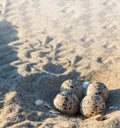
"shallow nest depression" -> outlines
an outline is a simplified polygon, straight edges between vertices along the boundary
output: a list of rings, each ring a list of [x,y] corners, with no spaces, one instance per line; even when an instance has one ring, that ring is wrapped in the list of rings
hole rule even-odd
[[[5,98],[6,100],[3,106],[3,111],[0,113],[5,116],[5,120],[1,123],[3,127],[12,126],[10,127],[17,125],[28,127],[35,127],[35,126],[39,127],[39,126],[44,128],[45,127],[50,126],[48,127],[55,126],[61,126],[60,122],[62,122],[63,127],[87,127],[89,124],[89,127],[95,127],[101,125],[107,127],[119,127],[120,125],[118,115],[119,117],[119,113],[120,107],[119,108],[120,100],[119,102],[120,94],[120,89],[112,90],[110,90],[110,96],[106,104],[107,104],[106,111],[101,115],[96,116],[91,118],[85,118],[79,113],[76,114],[71,116],[62,114],[54,110],[53,103],[53,99],[58,92],[60,87],[61,83],[69,78],[69,79],[73,79],[75,78],[75,74],[74,72],[67,75],[57,77],[48,75],[44,73],[31,75],[26,77],[22,77],[17,80],[16,79],[17,85],[15,82],[16,87],[15,85],[13,89],[14,82],[13,81],[9,81],[7,82],[9,86],[7,86],[4,90],[8,91],[8,87],[10,91],[6,94]],[[88,75],[88,77],[82,78],[81,78],[80,82],[82,83],[85,80],[99,79],[100,82],[100,80],[103,75],[99,74],[99,71],[95,72]],[[41,106],[35,104],[36,99],[41,99],[46,103],[42,105],[39,105]],[[105,84],[106,82],[106,78],[104,82]],[[114,79],[112,79],[111,84],[113,80]],[[95,122],[94,126],[93,122]],[[108,72],[105,73],[108,74]],[[28,122],[25,121],[28,120]],[[34,126],[33,124],[34,121]]]

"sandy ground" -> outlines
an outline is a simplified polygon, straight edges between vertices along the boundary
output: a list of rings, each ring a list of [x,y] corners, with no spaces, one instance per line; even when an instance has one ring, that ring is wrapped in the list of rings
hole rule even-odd
[[[120,128],[120,1],[118,0],[0,0],[0,128]],[[81,82],[95,80],[105,83],[110,91],[110,97],[107,102],[106,112],[102,115],[103,121],[97,120],[100,115],[86,119],[80,114],[70,116],[61,114],[55,111],[53,107],[52,100],[59,91],[60,84],[67,79],[79,80]],[[40,99],[45,102],[39,106],[35,105],[36,99]]]

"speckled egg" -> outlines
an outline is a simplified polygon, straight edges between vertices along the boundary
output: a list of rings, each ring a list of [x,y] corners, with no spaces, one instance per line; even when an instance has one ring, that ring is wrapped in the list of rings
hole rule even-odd
[[[99,94],[104,100],[105,102],[108,98],[109,96],[109,91],[107,87],[102,83],[98,82],[93,82],[88,86],[86,94],[89,95],[90,94],[94,95],[92,94]]]
[[[64,81],[61,86],[60,88],[61,92],[64,91],[70,91],[76,95],[77,95],[80,101],[82,100],[83,96],[83,90],[81,85],[80,82],[71,80],[69,80],[71,79]]]
[[[82,114],[86,117],[91,117],[99,114],[103,112],[105,108],[105,102],[101,96],[97,94],[93,94],[95,95],[88,95],[84,97],[80,104],[80,110],[81,114]]]
[[[67,114],[74,114],[78,112],[79,108],[79,101],[76,95],[72,93],[67,91],[63,91],[63,92],[57,94],[53,101],[54,107],[62,113]]]

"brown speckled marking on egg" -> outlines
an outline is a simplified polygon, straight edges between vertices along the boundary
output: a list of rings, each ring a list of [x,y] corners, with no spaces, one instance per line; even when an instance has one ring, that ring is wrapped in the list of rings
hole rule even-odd
[[[94,94],[99,94],[104,100],[105,101],[108,99],[109,95],[109,91],[107,87],[102,83],[98,82],[93,82],[88,86],[86,94],[88,95],[91,94],[91,95]]]
[[[96,94],[92,95],[88,95],[84,97],[80,104],[80,110],[81,114],[82,114],[86,117],[91,117],[99,114],[103,112],[105,108],[105,103],[103,99],[100,95]]]
[[[69,80],[64,81],[61,86],[60,90],[62,91],[60,92],[65,91],[70,91],[76,95],[77,95],[80,101],[82,100],[83,96],[83,90],[81,85],[78,81],[74,81],[69,79]]]
[[[66,91],[60,93],[58,93],[54,99],[53,101],[54,107],[62,113],[69,114],[74,114],[78,112],[79,108],[79,101],[76,95],[70,92]]]

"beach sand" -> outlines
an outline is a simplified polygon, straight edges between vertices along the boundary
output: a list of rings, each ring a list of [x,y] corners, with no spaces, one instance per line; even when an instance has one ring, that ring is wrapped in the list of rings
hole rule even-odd
[[[19,0],[0,0],[0,128],[120,128],[120,0],[101,0],[100,1],[94,0]],[[91,118],[85,118],[79,113],[76,115],[71,116],[62,114],[53,109],[53,99],[59,91],[60,84],[67,79],[78,80],[82,83],[85,81],[91,81],[95,80],[104,83],[110,91],[110,95],[108,100],[106,103],[106,110],[103,115],[99,115]],[[43,103],[39,105],[35,104],[38,99]]]

